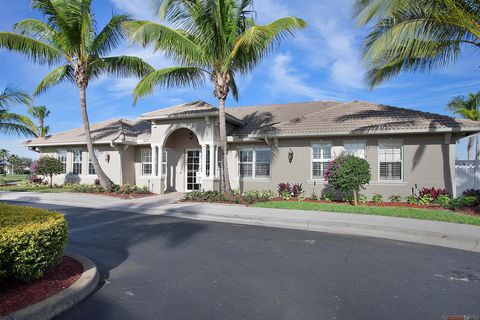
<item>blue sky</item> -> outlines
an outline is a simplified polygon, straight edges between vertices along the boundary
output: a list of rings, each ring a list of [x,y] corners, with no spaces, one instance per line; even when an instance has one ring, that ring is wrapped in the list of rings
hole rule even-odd
[[[468,51],[451,67],[428,74],[403,74],[372,91],[366,88],[362,80],[364,72],[360,59],[362,39],[368,30],[357,26],[352,18],[352,0],[256,0],[255,5],[258,20],[264,23],[283,16],[292,15],[305,19],[309,25],[307,29],[300,32],[296,38],[272,53],[270,57],[250,74],[237,80],[240,90],[240,99],[238,103],[231,99],[226,102],[230,106],[266,104],[330,99],[341,101],[364,100],[437,113],[446,114],[445,105],[454,96],[478,90],[480,86],[479,72],[480,60],[474,52]],[[195,100],[204,100],[216,105],[210,84],[200,90],[182,89],[155,92],[153,96],[142,100],[133,108],[131,93],[137,79],[115,79],[106,77],[90,83],[87,100],[91,122],[97,122],[117,117],[134,118],[140,114],[148,111]],[[74,85],[66,84],[57,87],[37,98],[34,104],[47,106],[51,111],[51,115],[46,121],[53,133],[81,126],[78,92]],[[47,73],[48,67],[35,65],[22,55],[0,50],[0,89],[8,85],[31,92]],[[134,18],[154,20],[147,0],[93,0],[94,11],[100,28],[107,22],[113,12],[129,12]],[[11,31],[14,23],[29,17],[42,18],[29,7],[29,0],[17,0],[3,6],[0,15],[0,31]],[[111,54],[124,54],[140,56],[157,68],[169,66],[173,64],[161,54],[125,43]],[[36,157],[36,154],[19,145],[25,139],[17,137],[0,135],[0,147],[21,155]],[[466,158],[465,143],[461,142],[457,149],[457,158]],[[27,108],[19,106],[16,111],[24,114]]]

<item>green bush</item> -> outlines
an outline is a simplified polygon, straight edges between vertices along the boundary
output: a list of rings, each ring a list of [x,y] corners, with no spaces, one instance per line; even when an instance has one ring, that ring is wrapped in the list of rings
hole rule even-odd
[[[388,196],[390,197],[388,198],[390,202],[401,202],[402,198],[400,195],[390,195],[392,196]]]
[[[432,196],[428,194],[426,194],[418,199],[418,203],[421,205],[427,205],[431,204],[434,200]]]
[[[332,188],[343,192],[353,194],[354,198],[354,204],[357,205],[358,193],[370,182],[371,178],[370,166],[367,160],[351,155],[342,154],[331,163],[324,172],[325,179]]]
[[[334,194],[331,192],[323,192],[322,197],[322,199],[326,202],[332,202],[334,199]]]
[[[444,207],[448,207],[450,204],[452,200],[448,195],[440,195],[435,199],[434,203],[435,203]]]
[[[52,156],[42,156],[37,162],[38,169],[37,167],[36,173],[40,175],[47,176],[50,178],[50,187],[53,187],[53,176],[59,174],[63,173],[63,165],[61,161],[57,158]]]
[[[60,262],[67,242],[67,238],[68,228],[67,223],[63,215],[59,213],[28,207],[15,206],[6,204],[0,204],[0,279],[10,278],[14,278],[26,281],[37,279],[41,277],[46,269]]]
[[[350,203],[354,201],[354,197],[353,194],[351,194],[343,196],[342,201],[344,202],[348,202]]]
[[[373,194],[372,201],[374,203],[382,203],[383,201],[383,196],[380,194],[375,194],[374,196]]]
[[[317,193],[313,192],[312,192],[311,196],[311,200],[314,201],[318,201],[318,197]]]
[[[358,200],[360,203],[365,204],[368,200],[367,196],[363,195],[364,194],[359,194]]]
[[[464,206],[469,207],[474,207],[478,205],[479,205],[479,201],[477,197],[475,196],[464,196],[462,200]]]
[[[417,197],[413,196],[414,195],[410,195],[405,197],[405,201],[410,204],[417,204],[418,202],[418,201]]]
[[[243,196],[244,201],[250,204],[252,204],[258,202],[265,202],[270,200],[271,199],[275,198],[276,195],[273,191],[269,190],[258,191],[256,190],[249,190],[244,193]]]

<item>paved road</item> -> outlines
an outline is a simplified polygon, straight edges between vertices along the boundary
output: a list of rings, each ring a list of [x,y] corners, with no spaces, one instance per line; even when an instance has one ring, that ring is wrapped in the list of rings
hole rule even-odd
[[[69,249],[89,257],[96,262],[101,271],[102,284],[92,296],[59,318],[62,319],[343,319],[440,319],[445,315],[480,315],[480,254],[438,247],[371,238],[249,226],[202,222],[116,211],[90,210],[85,208],[37,204],[37,206],[66,212],[70,227]]]

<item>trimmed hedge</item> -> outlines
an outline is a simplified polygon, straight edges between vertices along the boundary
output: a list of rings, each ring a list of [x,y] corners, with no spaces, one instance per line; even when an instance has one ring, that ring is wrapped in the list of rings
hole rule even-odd
[[[0,203],[0,280],[7,278],[14,278],[26,281],[37,279],[41,277],[46,269],[60,262],[67,242],[68,226],[63,214],[30,207],[17,206]]]

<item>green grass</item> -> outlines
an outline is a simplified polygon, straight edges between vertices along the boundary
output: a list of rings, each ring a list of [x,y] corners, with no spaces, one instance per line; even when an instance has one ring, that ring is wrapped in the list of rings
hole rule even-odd
[[[28,179],[29,175],[27,174],[7,174],[6,176],[2,175],[0,175],[0,179],[7,180],[5,181],[12,182],[25,181]]]
[[[57,188],[39,187],[35,187],[9,186],[0,186],[0,191],[21,192],[35,192],[50,193],[54,193],[71,192],[71,190],[64,188]]]
[[[398,217],[446,222],[456,223],[461,224],[480,225],[480,217],[477,217],[445,210],[438,210],[422,209],[402,207],[379,207],[359,205],[360,206],[354,206],[346,204],[328,203],[297,202],[279,201],[272,201],[270,202],[255,203],[254,207],[284,209],[336,212],[371,215]]]

